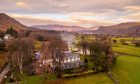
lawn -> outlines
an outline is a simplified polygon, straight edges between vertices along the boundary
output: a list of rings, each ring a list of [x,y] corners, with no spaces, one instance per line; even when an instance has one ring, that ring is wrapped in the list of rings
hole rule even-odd
[[[26,79],[22,81],[21,84],[41,84],[41,83],[43,80],[42,76],[38,75],[34,75],[36,76],[29,76],[26,78],[24,78]]]
[[[43,83],[41,84],[114,84],[112,80],[104,73],[99,73],[97,74],[93,74],[85,76],[74,78],[62,79],[54,80]]]
[[[140,79],[139,81],[140,75],[140,58],[139,57],[135,57],[131,56],[122,55],[117,58],[117,63],[113,70],[112,71],[116,79],[118,79],[119,83],[122,84],[140,84]]]
[[[131,46],[127,45],[115,44],[113,44],[113,50],[116,52],[129,55],[140,56],[140,47]]]
[[[36,41],[35,44],[35,49],[37,50],[41,49],[42,45],[42,42],[38,41]]]
[[[42,84],[43,81],[54,80],[56,79],[56,75],[52,75],[42,74],[44,75],[40,75],[28,76],[24,77],[24,78],[21,82],[21,84]],[[43,84],[44,84],[44,83],[43,82]]]
[[[65,78],[61,79],[56,79],[56,76],[55,75],[49,76],[50,77],[45,79],[44,76],[40,75],[30,76],[25,79],[27,80],[24,80],[20,83],[23,84],[114,84],[114,82],[104,73],[99,73],[95,74],[91,74],[84,76],[72,78],[67,78],[63,79]]]

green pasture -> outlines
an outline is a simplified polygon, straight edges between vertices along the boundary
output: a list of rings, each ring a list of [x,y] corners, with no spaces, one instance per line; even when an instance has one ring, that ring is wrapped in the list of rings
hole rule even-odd
[[[123,54],[132,55],[136,56],[140,56],[140,47],[137,47],[128,45],[114,44],[113,45],[113,50],[116,52]]]
[[[115,76],[115,77],[119,82],[119,84],[140,84],[140,79],[139,81],[140,77],[140,57],[136,57],[124,55],[120,55],[117,59],[117,64],[115,66],[112,71],[114,76]]]

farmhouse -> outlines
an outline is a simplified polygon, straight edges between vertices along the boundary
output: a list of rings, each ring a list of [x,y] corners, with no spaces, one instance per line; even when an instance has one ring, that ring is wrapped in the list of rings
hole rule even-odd
[[[66,51],[62,53],[60,57],[62,58],[59,60],[57,59],[59,58],[55,58],[55,62],[59,62],[60,64],[59,68],[61,68],[61,70],[72,69],[77,68],[84,65],[84,61],[81,60],[79,54],[74,53],[67,51]],[[34,66],[34,69],[32,67],[33,72],[34,70],[35,68],[35,73],[41,73],[45,71],[50,72],[51,72],[54,67],[56,68],[58,66],[53,64],[55,63],[52,62],[54,62],[52,58],[42,59],[41,56],[41,52],[39,51],[37,52],[35,52],[35,57],[36,61],[31,65]]]
[[[61,60],[61,69],[70,69],[82,66],[83,64],[84,66],[84,62],[81,60],[79,55],[78,54],[67,51],[63,53],[63,56]]]

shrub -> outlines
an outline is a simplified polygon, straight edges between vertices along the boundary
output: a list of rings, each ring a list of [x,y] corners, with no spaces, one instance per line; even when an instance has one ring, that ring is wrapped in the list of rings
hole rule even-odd
[[[12,78],[11,78],[7,81],[10,83],[14,83],[16,81]]]
[[[126,40],[124,39],[120,39],[121,44],[126,45]]]
[[[6,49],[5,50],[6,45],[5,47],[5,42],[0,42],[0,51],[5,51]]]
[[[38,35],[37,38],[37,40],[43,42],[43,41],[47,41],[47,39],[45,35]]]
[[[117,40],[115,39],[113,39],[113,43],[117,43]]]
[[[136,47],[140,47],[140,41],[137,41],[134,43]]]

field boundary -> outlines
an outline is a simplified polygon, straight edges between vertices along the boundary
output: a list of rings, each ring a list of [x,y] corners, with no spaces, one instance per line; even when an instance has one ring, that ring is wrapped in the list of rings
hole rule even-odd
[[[61,77],[64,78],[71,78],[76,77],[83,76],[91,74],[94,74],[99,73],[92,70],[89,71],[86,71],[81,73],[73,74],[66,74]]]
[[[128,55],[129,56],[136,57],[140,57],[139,55],[129,54],[124,53],[115,51],[113,51],[119,54]]]
[[[111,71],[110,73],[109,71],[108,75],[111,80],[116,84],[119,84],[119,82],[114,76]]]

